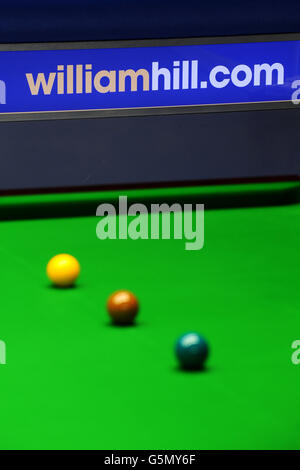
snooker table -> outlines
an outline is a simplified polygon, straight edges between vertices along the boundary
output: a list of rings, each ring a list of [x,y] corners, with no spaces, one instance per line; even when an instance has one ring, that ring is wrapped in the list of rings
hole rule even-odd
[[[300,386],[300,366],[291,362],[291,343],[300,337],[300,302],[299,291],[300,183],[295,180],[275,183],[145,189],[139,190],[12,196],[3,197],[0,202],[1,292],[0,338],[7,345],[7,364],[0,366],[1,414],[0,449],[300,449],[298,428],[300,413],[297,403],[297,391]],[[100,240],[96,238],[96,207],[101,202],[115,202],[120,194],[126,194],[130,201],[173,201],[205,203],[205,245],[201,251],[185,251],[182,240]],[[188,330],[200,331],[208,340],[212,351],[203,372],[185,372],[179,369],[173,351],[175,339]],[[132,289],[142,303],[136,326],[118,327],[110,325],[104,306],[109,293],[120,288]],[[76,287],[68,289],[53,288],[45,276],[46,263],[53,254],[67,251],[77,257],[83,269]]]

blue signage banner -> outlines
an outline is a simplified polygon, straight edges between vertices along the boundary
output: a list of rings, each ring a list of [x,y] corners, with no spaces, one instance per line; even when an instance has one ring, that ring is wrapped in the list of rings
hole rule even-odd
[[[0,52],[0,118],[5,120],[14,115],[38,114],[49,113],[90,111],[94,112],[114,110],[147,110],[170,108],[192,108],[196,111],[213,106],[219,106],[272,103],[275,107],[281,103],[299,104],[300,95],[300,40],[241,42],[222,44],[144,45],[114,45],[113,47],[79,44],[75,46],[31,45],[29,50],[5,50],[3,45]]]

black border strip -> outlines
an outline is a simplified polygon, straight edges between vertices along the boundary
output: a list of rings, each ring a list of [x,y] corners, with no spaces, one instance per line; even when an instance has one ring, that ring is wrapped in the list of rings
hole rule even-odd
[[[168,107],[136,108],[125,108],[98,110],[82,110],[33,112],[23,113],[0,113],[0,122],[38,121],[57,120],[88,119],[95,118],[118,118],[123,117],[173,115],[184,114],[217,113],[223,112],[244,111],[261,111],[287,109],[300,109],[291,101],[279,101],[275,102],[247,103],[231,103],[212,105],[169,106]]]
[[[286,41],[293,41],[300,40],[300,33],[286,33],[282,34],[260,34],[248,35],[226,36],[204,37],[197,37],[187,38],[130,40],[100,41],[57,42],[33,43],[0,44],[0,51],[19,51],[34,50],[38,51],[43,50],[70,50],[74,49],[115,48],[153,47],[166,46],[197,45],[222,44],[240,43],[248,43]]]
[[[204,105],[174,106],[168,107],[106,109],[84,110],[55,111],[12,113],[0,113],[0,122],[37,120],[103,118],[117,117],[183,114],[213,113],[239,111],[251,111],[281,109],[298,109],[291,101],[279,101],[277,102],[235,103]],[[30,51],[53,50],[96,49],[119,48],[152,47],[191,45],[220,44],[248,43],[286,41],[293,41],[300,40],[300,33],[292,33],[288,34],[256,35],[238,36],[195,38],[169,39],[121,40],[123,41],[97,41],[77,42],[6,44],[0,44],[0,51]]]
[[[0,190],[0,198],[2,197],[35,195],[76,193],[89,192],[101,192],[134,190],[175,188],[190,187],[221,186],[238,185],[243,184],[284,183],[300,183],[300,176],[296,175],[281,175],[279,176],[245,177],[239,178],[192,180],[178,180],[170,181],[130,183],[126,184],[113,184],[103,185],[81,186],[43,187],[38,188],[8,189]]]

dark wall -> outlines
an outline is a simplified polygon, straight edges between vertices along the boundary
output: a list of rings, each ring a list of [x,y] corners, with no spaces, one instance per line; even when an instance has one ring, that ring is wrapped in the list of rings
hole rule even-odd
[[[14,189],[98,185],[197,180],[288,175],[300,174],[299,155],[299,130],[300,118],[299,109],[288,110],[146,117],[5,123],[0,123],[1,154],[0,159],[0,190]],[[54,0],[8,0],[0,2],[0,43],[158,38],[300,32],[300,0],[226,0],[204,1],[196,0]]]
[[[143,117],[15,122],[0,123],[1,156],[0,161],[0,190],[33,188],[105,185],[203,180],[212,179],[265,177],[300,174],[299,142],[300,114],[298,109],[285,110]]]
[[[1,10],[0,21],[0,42],[33,42],[124,39],[211,36],[300,32],[300,0],[216,0],[212,1],[194,0],[42,0],[1,0],[0,5]]]

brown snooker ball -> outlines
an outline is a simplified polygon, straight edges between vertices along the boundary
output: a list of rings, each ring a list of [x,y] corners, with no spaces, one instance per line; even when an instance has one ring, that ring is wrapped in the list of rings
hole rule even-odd
[[[120,290],[115,292],[108,298],[107,305],[107,310],[113,322],[113,323],[123,325],[132,324],[138,312],[139,308],[139,304],[137,299],[133,293],[129,291],[125,290]]]

